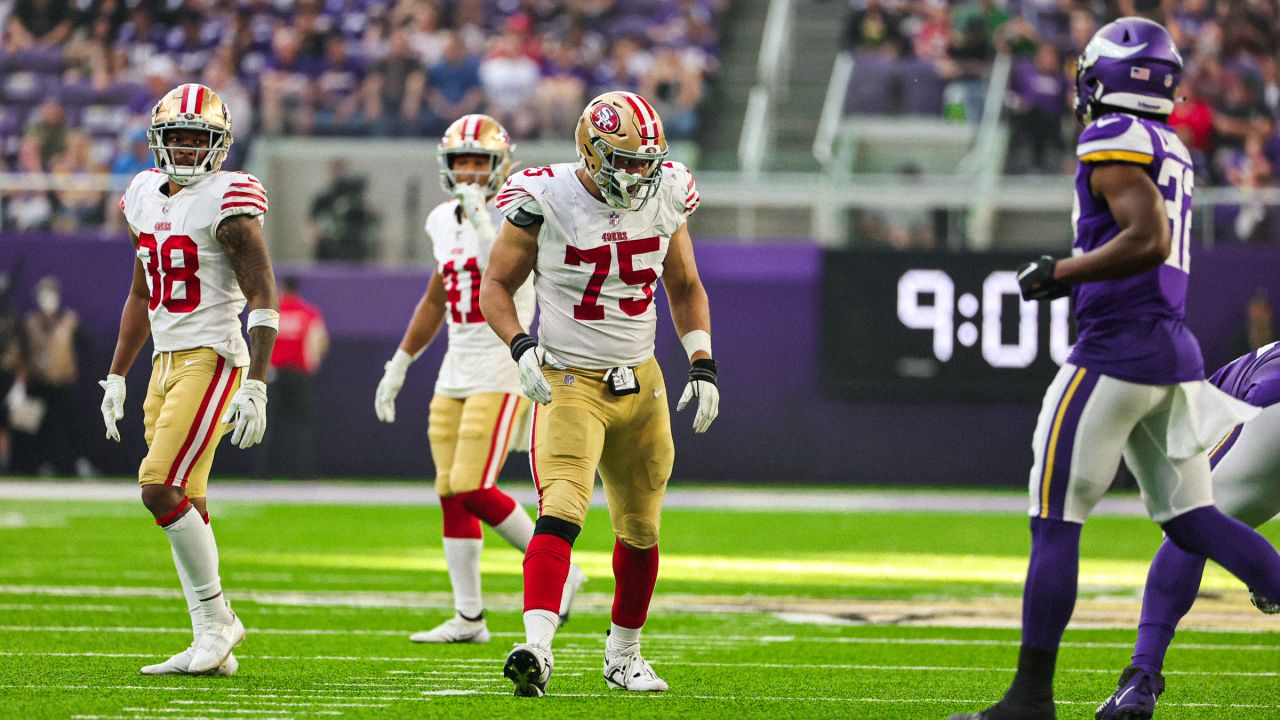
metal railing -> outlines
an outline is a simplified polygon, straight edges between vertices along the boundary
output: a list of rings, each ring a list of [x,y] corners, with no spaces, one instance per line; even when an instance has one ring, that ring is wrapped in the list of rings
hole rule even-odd
[[[792,18],[794,14],[793,0],[771,0],[762,35],[757,67],[757,79],[749,94],[738,149],[739,166],[745,172],[757,177],[763,172],[765,161],[773,144],[774,133],[773,116],[776,105],[786,97],[791,52]]]

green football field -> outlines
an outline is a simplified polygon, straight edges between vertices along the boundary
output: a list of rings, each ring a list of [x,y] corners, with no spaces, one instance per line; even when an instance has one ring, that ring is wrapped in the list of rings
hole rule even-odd
[[[513,698],[500,670],[510,644],[520,639],[520,555],[488,535],[484,579],[492,641],[487,645],[431,647],[411,644],[406,636],[448,618],[451,605],[439,541],[439,509],[431,506],[212,503],[225,589],[249,629],[236,677],[142,677],[137,669],[180,650],[191,640],[188,619],[165,539],[136,501],[0,500],[0,718],[184,718],[421,717],[476,718],[937,718],[984,706],[1003,692],[1016,659],[1020,587],[1029,543],[1025,517],[1015,513],[763,511],[669,508],[664,515],[661,574],[643,645],[646,656],[672,687],[669,693],[647,695],[608,690],[600,675],[603,641],[612,594],[608,516],[596,508],[574,550],[590,577],[572,620],[557,637],[555,670],[546,699]],[[1166,665],[1168,688],[1156,718],[1280,718],[1280,619],[1260,616],[1236,582],[1213,566],[1187,630],[1180,632]],[[1061,654],[1057,688],[1060,718],[1088,718],[1127,664],[1147,562],[1161,539],[1158,529],[1139,517],[1098,517],[1084,531],[1081,601]],[[1280,526],[1263,529],[1280,542]]]

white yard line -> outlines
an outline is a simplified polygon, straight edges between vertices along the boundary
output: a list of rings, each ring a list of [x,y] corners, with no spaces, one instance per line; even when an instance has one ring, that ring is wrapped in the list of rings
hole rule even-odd
[[[899,511],[904,512],[1027,513],[1028,501],[1023,494],[978,491],[928,492],[801,488],[797,489],[724,487],[703,487],[695,488],[670,487],[664,495],[665,508],[704,508],[720,510],[855,512]],[[432,483],[425,481],[405,483],[303,482],[215,482],[211,487],[211,500],[290,504],[412,505],[439,505]],[[0,500],[108,501],[137,502],[139,488],[132,481],[91,482],[0,480]],[[1092,515],[1146,516],[1142,501],[1132,495],[1104,498]],[[537,498],[531,483],[506,481],[502,488],[526,508],[537,504]],[[604,507],[603,493],[594,493],[593,506]]]

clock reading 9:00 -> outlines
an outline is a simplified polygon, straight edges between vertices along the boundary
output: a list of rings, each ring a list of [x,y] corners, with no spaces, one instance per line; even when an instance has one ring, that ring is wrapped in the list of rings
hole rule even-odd
[[[993,368],[1026,368],[1034,362],[1039,352],[1039,311],[1036,302],[1022,301],[1015,271],[1001,270],[990,273],[983,282],[981,304],[980,332],[982,356]],[[953,356],[957,335],[955,283],[945,271],[934,269],[913,269],[905,272],[899,279],[897,287],[897,313],[899,319],[907,328],[932,331],[932,351],[938,361],[947,362]],[[1051,360],[1060,365],[1065,362],[1070,350],[1070,310],[1068,298],[1062,298],[1051,302],[1050,317],[1049,350]],[[1018,299],[1018,330],[1016,342],[1006,343],[1002,332],[1004,297],[1011,295]]]

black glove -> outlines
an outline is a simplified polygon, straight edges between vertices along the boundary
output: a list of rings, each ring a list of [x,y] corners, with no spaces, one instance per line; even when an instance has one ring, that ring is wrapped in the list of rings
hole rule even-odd
[[[1055,259],[1046,255],[1032,262],[1022,265],[1017,272],[1017,278],[1023,299],[1030,301],[1051,300],[1067,296],[1070,292],[1070,286],[1054,279]]]

